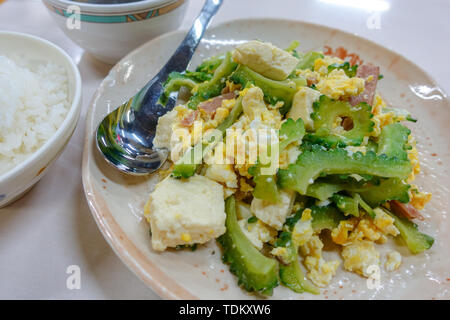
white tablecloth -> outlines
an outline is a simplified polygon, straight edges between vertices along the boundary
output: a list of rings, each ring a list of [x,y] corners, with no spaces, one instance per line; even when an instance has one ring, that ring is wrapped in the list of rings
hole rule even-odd
[[[101,235],[90,213],[83,193],[81,179],[81,160],[85,114],[93,93],[111,67],[95,60],[67,38],[51,19],[44,5],[38,0],[0,0],[0,30],[18,31],[40,36],[53,42],[65,49],[77,63],[83,80],[83,109],[78,126],[67,148],[42,180],[25,197],[8,207],[0,210],[0,298],[41,299],[154,299],[159,297],[137,279],[116,256]],[[302,20],[330,26],[358,34],[390,48],[406,56],[431,74],[446,92],[450,92],[449,62],[448,55],[450,48],[448,33],[450,29],[450,1],[444,0],[425,1],[417,0],[276,0],[226,0],[214,21],[216,23],[236,18],[255,17],[271,17]],[[67,267],[71,265],[78,265],[81,271],[81,289],[71,290],[66,288]],[[203,0],[191,0],[182,28],[187,29],[200,9]]]

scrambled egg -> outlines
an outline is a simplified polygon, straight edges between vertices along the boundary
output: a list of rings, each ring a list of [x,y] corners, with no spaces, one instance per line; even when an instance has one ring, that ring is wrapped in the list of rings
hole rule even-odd
[[[336,243],[344,246],[342,252],[342,256],[344,260],[344,268],[349,271],[352,271],[364,276],[368,276],[366,272],[367,267],[374,264],[379,265],[379,253],[375,250],[374,243],[382,243],[386,242],[388,234],[395,237],[399,234],[399,230],[395,227],[393,218],[380,208],[375,208],[374,212],[376,215],[374,219],[366,217],[360,218],[352,218],[347,220],[341,221],[338,227],[332,230],[332,240]]]
[[[377,92],[374,97],[374,100],[372,108],[372,114],[377,115],[381,114],[384,107],[385,108],[387,106],[385,102],[382,98]]]
[[[232,165],[228,164],[211,164],[206,167],[205,176],[217,182],[224,184],[230,188],[238,188],[238,183],[237,176]]]
[[[311,237],[313,235],[313,231],[311,221],[312,223],[311,209],[305,209],[302,214],[302,216],[300,220],[295,224],[292,234],[292,241],[293,239],[295,245],[297,246],[301,246],[305,244]]]
[[[226,99],[222,101],[222,103],[221,107],[217,108],[213,116],[214,117],[212,117],[201,109],[200,110],[204,124],[204,131],[215,128],[221,123],[222,123],[229,114],[231,110],[234,106],[236,102],[236,99]]]
[[[272,249],[270,253],[275,256],[279,258],[282,261],[289,261],[290,259],[289,252],[287,248],[285,247],[276,247]]]
[[[257,249],[261,250],[264,244],[265,243],[274,241],[277,235],[277,231],[265,224],[259,220],[250,224],[247,219],[243,219],[238,221],[242,231]]]
[[[383,113],[383,108],[387,107],[385,102],[377,92],[374,98],[374,102],[372,108],[372,112],[373,116],[372,120],[374,123],[373,131],[371,132],[371,136],[375,137],[379,136],[383,127],[389,124],[395,123],[396,116],[394,112]]]
[[[399,234],[399,230],[395,227],[394,223],[394,219],[382,209],[380,208],[376,208],[375,207],[374,212],[376,215],[373,221],[374,224],[377,228],[379,230],[385,235],[397,236]]]
[[[388,271],[393,271],[399,268],[401,264],[402,260],[402,258],[399,252],[395,251],[390,251],[386,256],[385,269]]]
[[[349,78],[342,69],[333,69],[326,77],[322,77],[316,86],[319,91],[324,94],[331,98],[336,100],[341,98],[344,99],[348,98],[351,96],[356,96],[360,94],[364,89],[364,79],[356,77]]]
[[[381,208],[374,209],[376,216],[373,220],[368,217],[359,218],[353,217],[347,220],[344,220],[339,223],[338,227],[333,229],[331,235],[332,239],[336,244],[345,245],[364,240],[380,243],[384,243],[388,235],[396,236],[399,234],[399,230],[394,225],[394,219],[386,213]]]
[[[226,149],[230,151],[226,154],[233,154],[235,166],[240,175],[248,178],[252,177],[248,173],[249,167],[255,164],[258,156],[267,154],[267,147],[278,143],[278,134],[277,129],[281,128],[282,119],[281,115],[277,109],[268,109],[264,101],[264,96],[262,91],[259,87],[245,88],[240,94],[243,96],[242,104],[243,108],[243,113],[239,119],[227,131]]]
[[[421,192],[416,185],[412,184],[410,189],[409,192],[410,200],[410,204],[419,210],[422,210],[427,203],[431,200],[432,196],[432,194],[427,192]]]
[[[247,183],[247,182],[244,178],[240,178],[239,183],[241,192],[252,192],[254,189],[251,185]]]
[[[328,73],[328,66],[332,64],[341,64],[345,61],[337,57],[328,56],[324,56],[324,58],[319,58],[314,61],[314,71],[321,75],[322,76],[326,76]]]
[[[300,69],[296,70],[296,72],[297,75],[302,76],[306,79],[308,83],[315,84],[319,82],[321,78],[321,77],[320,73],[313,71],[309,69]]]
[[[281,152],[279,159],[279,167],[282,169],[286,169],[288,166],[296,161],[301,152],[296,144],[295,144],[288,146],[286,149]]]
[[[380,113],[375,115],[372,119],[374,123],[373,131],[371,132],[371,136],[376,137],[378,137],[381,133],[382,128],[387,125],[390,124],[394,123],[395,116],[394,112],[388,112],[386,113]]]
[[[292,234],[292,240],[297,248],[298,246],[304,258],[304,264],[308,270],[307,277],[315,284],[322,287],[328,285],[335,274],[336,270],[340,263],[339,261],[331,261],[327,262],[323,259],[322,254],[323,243],[318,236],[314,234],[311,223],[312,222],[311,209],[305,209],[300,220],[295,224]]]
[[[236,193],[236,189],[232,188],[229,188],[225,186],[223,189],[224,193],[224,199],[225,199],[232,195]]]
[[[277,203],[272,203],[262,199],[253,198],[251,204],[251,210],[257,218],[263,221],[263,222],[277,230],[281,230],[285,221],[288,216],[292,211],[292,207],[295,199],[295,192],[288,190],[280,190],[280,201]]]
[[[418,151],[417,151],[415,138],[411,135],[409,135],[408,138],[408,144],[412,147],[411,149],[407,151],[409,160],[410,160],[413,169],[407,180],[409,182],[407,183],[414,181],[415,179],[415,175],[420,173],[420,164],[418,156]]]
[[[236,99],[226,99],[222,101],[221,107],[217,108],[214,114],[210,114],[204,111],[203,109],[193,110],[184,105],[179,105],[174,108],[175,116],[170,123],[171,129],[170,147],[171,153],[171,159],[173,162],[177,162],[190,146],[194,145],[199,142],[202,137],[206,136],[210,130],[215,129],[229,114],[229,113],[236,103]],[[192,121],[185,121],[185,119],[191,119]]]
[[[336,260],[326,262],[322,256],[323,243],[317,235],[313,235],[303,246],[300,247],[301,254],[305,257],[304,264],[308,270],[307,276],[312,282],[318,286],[323,287],[328,285],[332,279],[335,274],[340,262]]]
[[[333,241],[337,244],[344,245],[350,242],[349,237],[350,232],[353,231],[357,224],[358,220],[357,218],[349,218],[351,219],[340,221],[340,222],[338,226],[332,230],[331,236]]]
[[[373,242],[369,241],[358,241],[345,245],[341,253],[344,260],[344,268],[349,271],[357,273],[365,277],[369,277],[371,275],[367,272],[367,268],[372,265],[379,265],[380,260],[380,256],[379,252],[375,248]]]
[[[234,82],[227,80],[226,79],[225,86],[225,92],[233,92],[238,93],[241,89],[241,85],[239,84],[235,84]]]

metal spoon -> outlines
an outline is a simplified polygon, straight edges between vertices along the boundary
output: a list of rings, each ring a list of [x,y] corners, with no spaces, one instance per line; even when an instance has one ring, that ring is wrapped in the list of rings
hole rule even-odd
[[[108,162],[125,173],[137,175],[149,174],[159,169],[166,160],[169,153],[167,149],[153,149],[153,142],[159,117],[172,110],[177,99],[172,96],[165,107],[157,102],[163,90],[163,84],[171,71],[181,72],[186,69],[211,19],[216,13],[224,0],[206,0],[202,9],[185,38],[169,60],[156,75],[133,97],[104,118],[97,129],[96,139],[98,148]]]

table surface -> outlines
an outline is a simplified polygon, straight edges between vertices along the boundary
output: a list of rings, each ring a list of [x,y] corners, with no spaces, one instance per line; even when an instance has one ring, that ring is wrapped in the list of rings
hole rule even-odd
[[[117,257],[101,235],[92,217],[84,196],[81,178],[81,159],[83,144],[85,114],[93,94],[111,67],[96,60],[66,37],[53,21],[40,0],[0,0],[0,29],[29,33],[49,40],[66,50],[78,65],[83,83],[83,108],[78,126],[66,149],[50,169],[46,176],[23,198],[6,208],[0,210],[0,299],[158,299],[157,295],[143,284]],[[450,29],[450,1],[444,0],[425,1],[415,0],[277,0],[275,6],[272,0],[226,0],[214,21],[216,23],[238,18],[255,17],[268,17],[301,20],[329,26],[361,35],[402,54],[426,70],[440,85],[445,92],[450,92],[449,66],[446,64],[450,47],[447,36]],[[67,290],[67,269],[71,265],[79,265],[81,273],[81,289]],[[203,1],[191,0],[181,28],[187,29],[199,11]]]

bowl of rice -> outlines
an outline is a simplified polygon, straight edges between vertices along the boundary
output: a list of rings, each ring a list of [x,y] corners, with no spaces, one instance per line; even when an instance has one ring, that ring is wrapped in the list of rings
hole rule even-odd
[[[40,180],[54,160],[60,155],[73,133],[80,115],[81,103],[81,79],[78,69],[70,57],[60,48],[48,41],[34,36],[12,32],[0,32],[0,97],[1,113],[0,120],[0,207],[6,206],[21,196]]]

